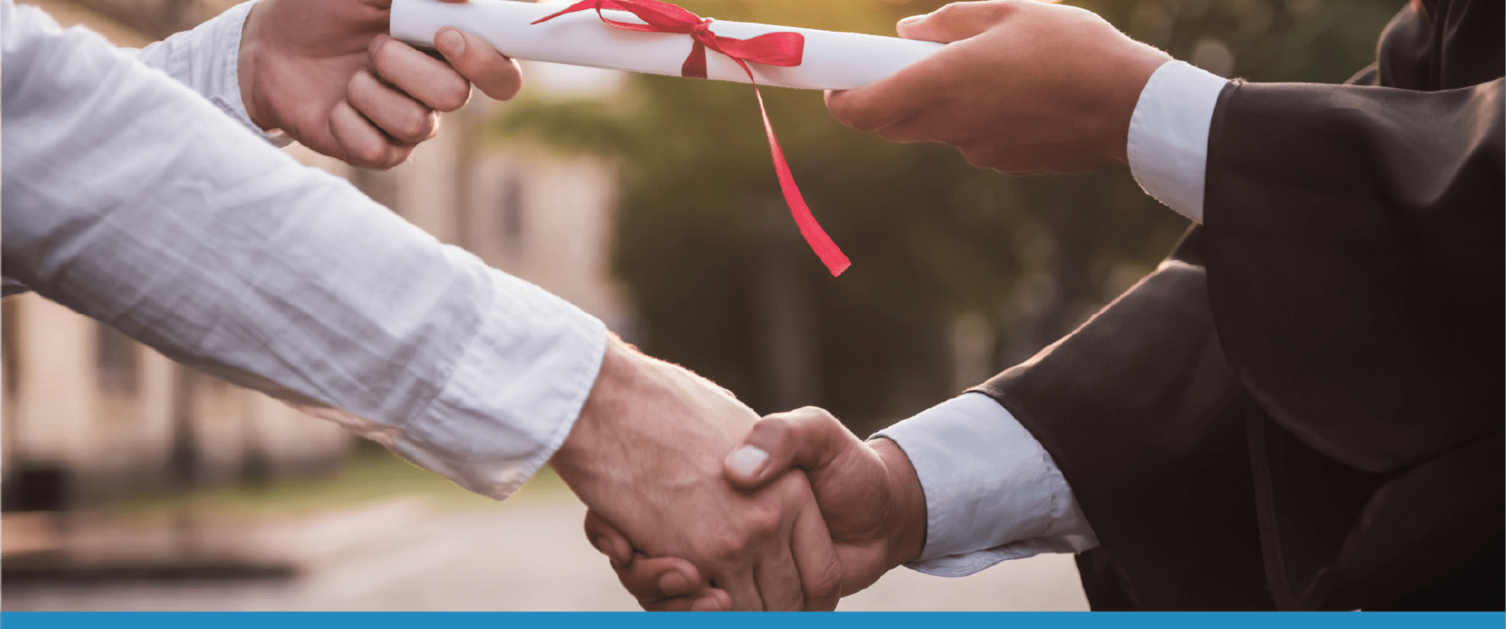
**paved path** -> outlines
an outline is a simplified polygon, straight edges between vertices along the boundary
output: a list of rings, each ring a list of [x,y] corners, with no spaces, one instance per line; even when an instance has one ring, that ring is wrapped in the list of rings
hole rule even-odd
[[[632,610],[637,604],[619,587],[605,559],[587,544],[580,529],[585,508],[572,498],[482,511],[415,516],[412,509],[386,510],[387,526],[372,522],[378,517],[327,517],[317,526],[304,527],[300,538],[277,542],[292,546],[342,548],[312,560],[302,576],[286,580],[185,582],[177,581],[88,584],[7,584],[2,596],[4,610]],[[902,569],[890,573],[874,586],[843,601],[842,610],[1083,610],[1087,606],[1070,556],[1055,555],[1005,563],[962,579],[942,579]]]

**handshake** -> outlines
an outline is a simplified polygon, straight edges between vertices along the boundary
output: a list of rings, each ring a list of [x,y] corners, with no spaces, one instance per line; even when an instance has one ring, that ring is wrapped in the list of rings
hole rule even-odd
[[[832,610],[840,597],[872,585],[884,572],[919,556],[925,542],[926,508],[920,483],[904,452],[885,438],[863,443],[823,409],[807,408],[761,418],[722,388],[680,367],[652,359],[613,338],[594,388],[569,436],[550,463],[589,507],[585,529],[594,546],[608,555],[624,586],[649,610]]]
[[[724,390],[680,367],[653,360],[613,339],[594,387],[569,434],[555,436],[552,465],[591,509],[586,529],[596,547],[609,555],[624,584],[647,608],[753,610],[833,609],[838,598],[869,586],[887,570],[919,557],[926,540],[926,502],[917,475],[905,453],[887,438],[864,444],[824,411],[805,409],[762,419]],[[888,78],[857,90],[827,93],[827,106],[838,122],[900,142],[935,141],[954,146],[973,164],[1008,172],[1074,172],[1125,159],[1131,113],[1150,74],[1170,57],[1129,38],[1087,10],[1024,0],[957,3],[898,23],[901,37],[951,44]],[[522,85],[518,66],[479,37],[450,27],[437,32],[432,56],[387,35],[390,0],[261,0],[246,13],[236,72],[248,122],[263,130],[278,130],[316,151],[361,167],[392,168],[437,132],[441,115],[467,103],[472,85],[498,101],[512,98]]]

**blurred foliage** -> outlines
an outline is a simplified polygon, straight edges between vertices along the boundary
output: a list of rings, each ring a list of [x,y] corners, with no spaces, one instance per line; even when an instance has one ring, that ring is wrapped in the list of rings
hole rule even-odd
[[[972,168],[953,151],[937,145],[898,145],[839,126],[825,113],[820,93],[764,88],[769,112],[797,180],[819,220],[854,263],[843,277],[831,278],[803,243],[780,198],[752,91],[747,85],[634,75],[623,93],[607,101],[521,100],[506,108],[494,127],[507,140],[530,139],[566,151],[587,151],[620,158],[621,198],[614,254],[615,270],[637,307],[639,343],[650,353],[685,365],[723,384],[763,413],[808,403],[827,407],[858,429],[873,429],[955,394],[952,341],[959,316],[984,323],[986,334],[973,333],[993,370],[1018,362],[1066,332],[1154,267],[1186,227],[1186,221],[1143,194],[1124,167],[1071,177],[1015,179]],[[1403,0],[1106,0],[1080,2],[1135,37],[1219,73],[1262,81],[1341,81],[1373,60],[1376,37]],[[822,2],[700,0],[683,3],[692,11],[717,18],[892,35],[896,19],[933,10],[942,2],[854,0]]]

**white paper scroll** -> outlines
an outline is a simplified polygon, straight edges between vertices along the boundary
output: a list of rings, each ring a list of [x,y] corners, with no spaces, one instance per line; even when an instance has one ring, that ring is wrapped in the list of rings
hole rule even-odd
[[[513,58],[677,76],[693,45],[689,35],[624,31],[603,23],[593,10],[565,15],[535,26],[530,23],[564,8],[567,4],[541,4],[496,0],[472,0],[464,4],[446,3],[435,0],[392,0],[390,32],[392,36],[415,45],[432,48],[435,33],[448,25],[480,37]],[[879,36],[716,20],[710,28],[721,36],[745,39],[772,32],[799,32],[806,38],[802,65],[786,68],[749,64],[759,84],[808,89],[853,89],[886,77],[940,48],[941,44]],[[734,62],[719,53],[707,51],[707,78],[748,83],[747,75]],[[623,11],[606,11],[607,16],[618,21],[642,23],[635,16]]]

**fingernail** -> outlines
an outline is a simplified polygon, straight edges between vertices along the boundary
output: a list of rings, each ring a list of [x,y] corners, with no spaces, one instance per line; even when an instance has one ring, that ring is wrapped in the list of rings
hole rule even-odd
[[[908,26],[913,25],[922,21],[926,18],[926,15],[914,15],[901,19],[897,24],[901,26]]]
[[[691,607],[691,611],[704,612],[714,612],[723,611],[720,605],[715,599],[707,598],[702,598],[696,600]]]
[[[465,41],[463,36],[455,29],[447,29],[438,33],[436,37],[436,44],[439,48],[446,56],[455,57],[461,55],[465,49]]]
[[[685,595],[690,593],[689,582],[683,575],[676,571],[672,571],[662,575],[659,580],[658,584],[662,595],[669,597],[676,597]]]
[[[751,478],[770,457],[763,449],[750,445],[746,445],[732,452],[727,459],[727,465],[735,475]]]

